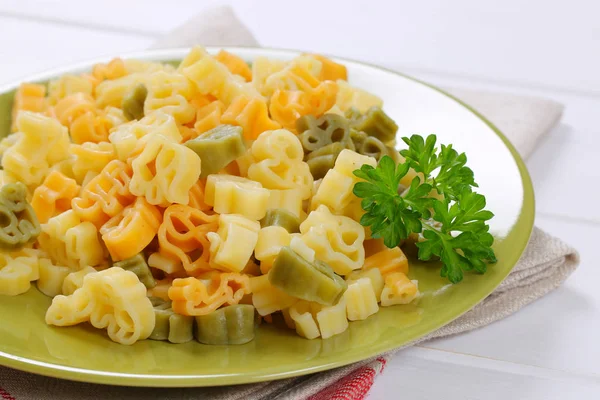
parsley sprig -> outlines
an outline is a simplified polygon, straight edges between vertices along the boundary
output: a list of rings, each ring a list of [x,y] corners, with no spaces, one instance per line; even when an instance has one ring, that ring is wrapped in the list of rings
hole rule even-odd
[[[376,168],[365,164],[353,174],[364,180],[355,184],[353,192],[356,196],[363,199],[360,204],[366,212],[361,219],[360,223],[371,228],[372,238],[383,238],[385,245],[390,248],[397,246],[412,233],[422,234],[424,240],[417,243],[419,260],[429,260],[434,256],[439,257],[443,264],[440,276],[447,277],[453,284],[462,281],[464,271],[486,272],[487,264],[497,262],[492,248],[493,240],[486,222],[494,215],[485,209],[486,201],[484,196],[473,191],[477,187],[472,170],[466,166],[467,158],[464,153],[458,153],[451,145],[436,147],[437,136],[431,134],[425,139],[417,134],[409,138],[402,138],[409,148],[400,152],[406,161],[397,165],[389,156],[383,157]],[[417,172],[410,185],[402,194],[397,193],[400,182],[408,173],[410,168]],[[430,197],[435,190],[440,198]]]

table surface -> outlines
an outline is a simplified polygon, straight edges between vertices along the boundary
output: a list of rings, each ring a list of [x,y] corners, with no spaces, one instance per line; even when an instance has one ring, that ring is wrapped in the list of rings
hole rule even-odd
[[[401,392],[413,399],[506,399],[599,398],[600,394],[600,270],[591,260],[600,235],[600,169],[593,166],[600,147],[600,125],[597,118],[600,107],[600,28],[597,22],[600,5],[596,0],[540,1],[505,0],[494,5],[476,0],[380,1],[315,1],[290,2],[277,0],[228,2],[264,46],[303,49],[362,60],[396,69],[438,85],[499,91],[553,98],[567,107],[561,124],[548,135],[527,162],[534,184],[537,201],[536,225],[576,246],[582,255],[581,265],[562,287],[506,319],[473,332],[430,342],[400,352],[387,366],[369,395],[369,399],[397,398]],[[184,0],[106,0],[101,2],[45,0],[1,0],[0,5],[0,84],[51,67],[100,56],[143,49],[205,7],[224,2]],[[584,186],[587,197],[580,195]]]

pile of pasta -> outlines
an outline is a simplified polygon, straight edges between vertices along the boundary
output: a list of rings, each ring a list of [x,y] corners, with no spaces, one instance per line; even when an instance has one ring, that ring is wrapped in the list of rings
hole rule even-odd
[[[348,84],[346,67],[320,55],[304,54],[286,62],[259,57],[250,65],[236,55],[223,51],[214,56],[195,46],[178,66],[151,62],[118,59],[94,66],[91,73],[63,76],[46,84],[23,83],[14,94],[13,133],[0,142],[1,165],[0,176],[0,295],[17,295],[28,291],[34,281],[41,292],[53,298],[45,317],[48,325],[69,326],[85,322],[104,330],[115,343],[130,344],[147,338],[182,343],[195,339],[206,344],[243,344],[253,339],[257,319],[269,323],[278,318],[304,338],[327,338],[347,330],[349,321],[364,320],[384,306],[409,303],[419,296],[417,282],[408,278],[408,260],[400,248],[386,249],[381,239],[372,239],[359,221],[363,211],[352,190],[358,179],[352,172],[364,164],[374,165],[382,155],[399,156],[392,146],[398,126],[382,111],[380,98]]]

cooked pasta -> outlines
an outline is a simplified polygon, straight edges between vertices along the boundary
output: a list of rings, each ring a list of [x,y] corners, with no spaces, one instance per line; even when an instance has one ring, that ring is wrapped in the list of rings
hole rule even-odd
[[[0,218],[0,295],[14,296],[27,292],[32,286],[53,299],[44,319],[49,325],[68,326],[86,322],[99,329],[107,329],[109,339],[127,346],[145,338],[179,344],[194,340],[208,345],[245,343],[255,338],[255,317],[274,325],[280,313],[287,326],[305,339],[330,338],[347,330],[352,321],[363,320],[378,312],[380,307],[413,302],[420,297],[418,282],[410,278],[407,258],[399,247],[389,249],[359,223],[365,211],[352,190],[361,180],[353,172],[364,165],[375,166],[384,155],[401,160],[392,146],[399,126],[382,110],[382,99],[349,83],[346,66],[321,55],[303,54],[287,61],[258,57],[250,64],[237,55],[224,50],[215,55],[195,46],[176,68],[169,64],[117,58],[94,66],[89,72],[60,76],[48,84],[24,83],[15,92],[11,133],[0,142]]]

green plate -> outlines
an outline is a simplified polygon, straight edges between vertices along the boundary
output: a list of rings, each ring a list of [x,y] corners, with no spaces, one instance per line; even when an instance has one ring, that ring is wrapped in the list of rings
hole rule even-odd
[[[381,68],[347,60],[339,60],[348,67],[350,83],[383,97],[386,111],[400,124],[400,135],[436,133],[442,143],[453,143],[458,150],[466,152],[482,193],[486,195],[489,209],[497,215],[491,222],[491,232],[496,236],[495,249],[499,260],[484,276],[468,274],[462,283],[453,287],[439,277],[439,266],[412,266],[411,273],[424,295],[419,304],[384,308],[364,321],[352,322],[346,332],[328,339],[307,340],[296,336],[294,332],[263,324],[259,327],[255,340],[245,345],[235,346],[206,346],[194,342],[181,345],[146,340],[129,347],[115,344],[102,332],[86,326],[66,328],[49,327],[44,322],[44,314],[51,301],[35,289],[16,297],[0,297],[0,364],[25,371],[72,380],[119,385],[168,387],[225,385],[263,381],[301,375],[329,369],[361,360],[414,341],[457,318],[489,295],[509,273],[522,254],[532,230],[534,218],[534,197],[530,178],[523,162],[511,144],[492,124],[467,105],[431,85]],[[231,51],[250,61],[257,56],[289,59],[299,53],[291,51],[232,47]],[[0,135],[8,131],[12,92],[19,82],[0,88]],[[129,57],[152,60],[178,60],[186,53],[185,48],[125,55]],[[85,70],[101,59],[29,78],[24,81],[45,81],[60,74]]]

